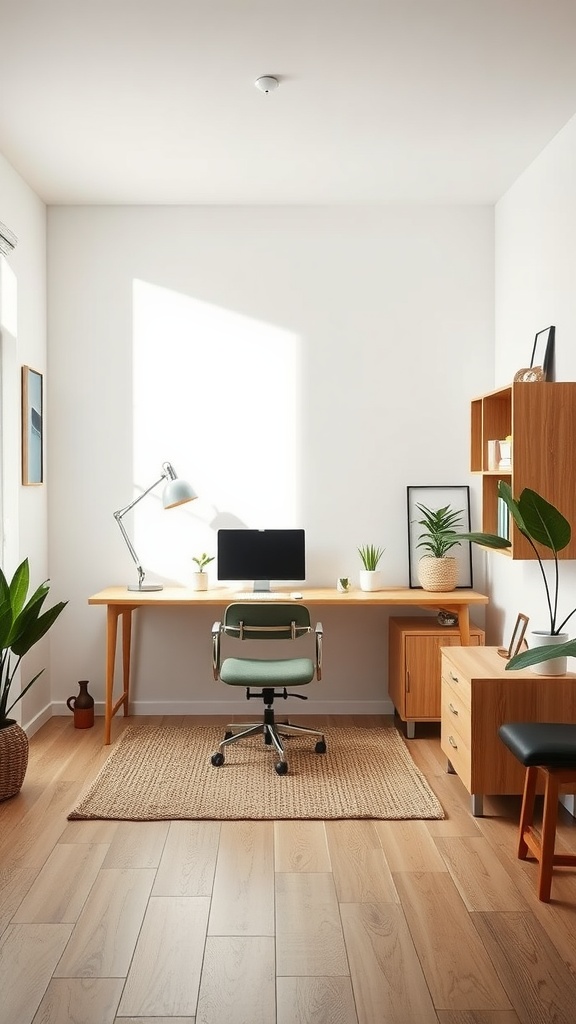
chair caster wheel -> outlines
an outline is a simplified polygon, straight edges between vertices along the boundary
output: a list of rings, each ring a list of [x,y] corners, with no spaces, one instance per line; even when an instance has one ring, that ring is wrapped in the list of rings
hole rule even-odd
[[[211,762],[213,766],[218,767],[223,764],[225,759],[223,754],[221,752],[217,752],[211,756]]]
[[[286,775],[288,772],[288,763],[284,761],[280,761],[275,766],[275,770],[278,775]]]
[[[315,748],[315,752],[318,754],[322,754],[326,753],[326,742],[323,740],[316,742]]]
[[[229,739],[233,736],[233,732],[229,730],[228,729],[225,733],[224,738],[225,740]]]

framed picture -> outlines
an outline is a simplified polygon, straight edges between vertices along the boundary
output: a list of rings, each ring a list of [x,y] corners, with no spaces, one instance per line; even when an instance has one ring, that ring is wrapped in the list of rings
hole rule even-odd
[[[38,485],[43,483],[43,375],[27,366],[22,366],[22,485]]]
[[[541,366],[545,380],[550,380],[552,376],[551,372],[553,363],[555,335],[555,326],[551,326],[538,332],[535,337],[530,365],[531,370]]]
[[[435,511],[448,505],[453,512],[461,512],[461,522],[454,532],[470,532],[470,489],[468,485],[441,486],[407,486],[407,493],[409,586],[413,588],[421,588],[418,578],[418,562],[426,550],[418,547],[420,536],[425,529],[418,524],[422,516],[417,506],[422,505]],[[471,546],[468,541],[450,549],[448,555],[456,558],[458,566],[458,580],[457,589],[473,587]]]
[[[508,649],[498,647],[498,654],[507,660],[519,653],[523,643],[529,619],[526,615],[519,613],[517,618],[510,641]]]

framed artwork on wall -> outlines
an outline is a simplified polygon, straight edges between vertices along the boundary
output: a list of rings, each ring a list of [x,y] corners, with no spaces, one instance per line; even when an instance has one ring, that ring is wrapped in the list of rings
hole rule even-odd
[[[551,326],[538,332],[535,336],[530,365],[531,369],[541,367],[545,380],[551,380],[552,376],[551,371],[553,363],[555,335],[555,326]]]
[[[22,484],[26,486],[43,484],[43,375],[28,366],[22,366]]]
[[[423,516],[417,506],[422,505],[434,511],[449,506],[452,511],[461,512],[461,522],[454,532],[470,532],[470,489],[468,485],[407,486],[409,588],[421,588],[418,578],[418,561],[426,551],[418,547],[420,536],[424,531],[424,527],[418,525]],[[458,580],[457,589],[473,587],[471,543],[464,542],[450,549],[448,555],[456,558],[458,569]]]

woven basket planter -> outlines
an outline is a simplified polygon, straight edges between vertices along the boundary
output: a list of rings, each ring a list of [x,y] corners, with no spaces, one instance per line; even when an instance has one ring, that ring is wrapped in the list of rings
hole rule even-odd
[[[17,794],[21,789],[27,768],[29,747],[28,738],[25,732],[16,722],[0,730],[0,802]]]
[[[424,590],[435,592],[443,592],[455,590],[458,580],[458,564],[455,557],[438,558],[431,556],[423,556],[418,563],[418,578]]]

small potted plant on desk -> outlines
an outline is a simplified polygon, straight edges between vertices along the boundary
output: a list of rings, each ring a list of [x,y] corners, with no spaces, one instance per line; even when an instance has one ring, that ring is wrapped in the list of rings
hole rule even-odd
[[[43,668],[27,683],[10,703],[10,689],[22,658],[49,630],[68,602],[60,602],[41,614],[43,604],[49,591],[49,581],[42,583],[27,601],[29,578],[29,564],[26,558],[16,570],[10,584],[0,568],[0,801],[16,795],[22,787],[28,762],[28,739],[25,732],[15,720],[8,717],[11,710],[42,674]]]
[[[422,504],[416,504],[417,508],[423,517],[417,524],[426,528],[419,536],[418,548],[422,548],[428,553],[421,556],[417,569],[418,579],[423,589],[432,592],[447,592],[455,589],[458,582],[458,563],[455,557],[448,555],[449,551],[461,542],[456,539],[455,528],[461,524],[462,510],[452,510],[449,505],[433,510]]]
[[[382,589],[382,573],[378,569],[379,562],[384,553],[385,549],[371,544],[359,546],[358,551],[364,568],[360,572],[360,588],[364,591],[377,591]]]
[[[501,479],[498,484],[498,496],[502,498],[518,530],[528,541],[536,556],[544,587],[549,619],[547,629],[531,632],[531,648],[511,658],[507,664],[506,669],[518,669],[533,666],[535,671],[547,675],[564,675],[567,670],[567,656],[576,656],[576,640],[569,640],[563,629],[576,612],[576,608],[571,610],[562,620],[558,612],[559,580],[558,552],[567,547],[571,539],[571,527],[563,515],[551,504],[535,491],[525,488],[518,499],[514,498],[509,484]],[[482,533],[458,534],[459,540],[466,540],[490,548],[510,548],[510,541],[498,535]],[[554,569],[552,574],[553,582],[549,582],[537,544],[552,551]]]
[[[215,556],[210,556],[205,552],[197,556],[193,556],[192,560],[197,564],[198,570],[193,573],[192,582],[192,589],[199,591],[206,591],[208,588],[208,577],[205,571],[204,572],[206,566],[213,561]]]

